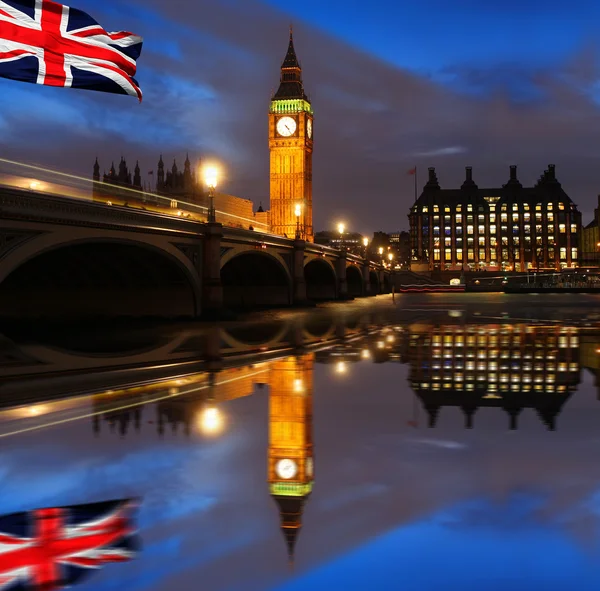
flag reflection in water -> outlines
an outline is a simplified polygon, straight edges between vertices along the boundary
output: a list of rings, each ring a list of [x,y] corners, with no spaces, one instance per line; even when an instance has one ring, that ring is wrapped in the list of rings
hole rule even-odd
[[[0,591],[55,591],[81,582],[92,569],[97,569],[109,563],[123,562],[133,559],[139,546],[134,523],[135,514],[139,503],[133,500],[118,500],[99,503],[57,508],[48,508],[13,514],[0,517]]]

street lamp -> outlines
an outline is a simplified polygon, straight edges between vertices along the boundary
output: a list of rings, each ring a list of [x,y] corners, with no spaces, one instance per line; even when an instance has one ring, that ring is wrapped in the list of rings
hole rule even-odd
[[[300,219],[302,212],[302,207],[299,203],[295,205],[296,227],[296,240],[300,240],[301,238],[300,225]]]
[[[339,223],[337,227],[338,231],[340,235],[340,251],[343,247],[343,235],[345,231],[345,224],[343,223]]]
[[[206,166],[203,170],[204,181],[208,188],[209,192],[209,198],[208,223],[216,223],[216,212],[214,206],[214,195],[218,180],[218,169],[214,166]]]

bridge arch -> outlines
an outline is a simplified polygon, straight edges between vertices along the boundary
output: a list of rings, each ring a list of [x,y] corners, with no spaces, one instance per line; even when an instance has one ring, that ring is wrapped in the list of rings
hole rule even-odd
[[[197,316],[200,311],[201,283],[198,275],[190,260],[171,244],[157,245],[121,237],[91,236],[80,238],[65,235],[49,234],[30,241],[9,255],[3,263],[0,278],[0,310],[10,310],[10,317],[43,317],[48,318],[88,316],[108,317],[125,316]]]
[[[334,266],[327,259],[320,257],[315,257],[305,262],[304,271],[304,275],[306,287],[306,296],[309,301],[316,301],[335,300],[337,296],[337,277]]]
[[[380,287],[379,274],[374,270],[370,270],[369,275],[370,293],[374,295],[379,294],[381,291]]]
[[[221,263],[221,280],[223,291],[223,303],[226,308],[235,309],[249,309],[259,307],[284,307],[292,304],[292,279],[288,268],[280,257],[261,250],[245,250],[223,259]]]
[[[349,265],[346,270],[346,277],[348,289],[348,295],[352,297],[358,297],[362,296],[364,292],[363,285],[363,281],[362,274],[359,268],[354,265]]]

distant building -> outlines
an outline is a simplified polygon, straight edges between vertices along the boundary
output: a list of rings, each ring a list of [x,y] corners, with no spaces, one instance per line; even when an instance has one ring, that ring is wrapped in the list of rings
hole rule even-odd
[[[154,180],[143,182],[138,161],[132,175],[125,160],[122,156],[117,172],[113,163],[108,172],[100,173],[100,165],[97,158],[93,168],[93,200],[123,205],[145,204],[149,206],[186,210],[186,203],[205,209],[197,210],[199,214],[209,208],[209,195],[198,175],[193,172],[190,160],[186,155],[183,171],[179,170],[175,159],[170,170],[165,170],[162,154],[157,164],[155,187],[153,187]],[[214,203],[217,214],[217,221],[229,226],[255,229],[270,232],[269,212],[265,212],[261,206],[255,214],[253,201],[215,191]],[[154,179],[154,170],[148,176]]]
[[[594,211],[594,219],[582,229],[580,243],[580,266],[600,267],[600,225],[599,221],[600,211],[600,194],[598,197],[598,207]]]
[[[410,269],[411,259],[411,252],[410,233],[406,231],[402,231],[398,232],[394,232],[389,235],[390,244],[393,250],[398,265],[403,269]]]
[[[533,188],[524,188],[518,180],[516,166],[511,166],[509,181],[500,188],[480,189],[473,180],[471,167],[466,167],[466,178],[459,189],[441,189],[434,168],[429,168],[429,178],[420,196],[410,210],[411,254],[411,268],[416,271],[445,270],[490,270],[525,271],[529,269],[558,269],[578,266],[579,256],[578,242],[582,216],[557,179],[554,165],[550,165]]]
[[[320,231],[315,234],[314,239],[315,243],[333,248],[345,250],[355,254],[364,255],[365,248],[363,243],[364,237],[360,233],[352,232],[346,232],[343,234],[333,231]]]

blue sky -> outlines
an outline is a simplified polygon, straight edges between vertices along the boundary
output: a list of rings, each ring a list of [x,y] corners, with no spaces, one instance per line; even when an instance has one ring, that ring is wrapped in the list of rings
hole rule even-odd
[[[286,50],[288,24],[294,22],[297,51],[304,68],[305,85],[315,107],[314,199],[316,228],[326,228],[342,217],[350,227],[365,232],[407,227],[406,213],[413,198],[412,180],[404,173],[416,163],[421,185],[428,166],[436,166],[443,187],[461,184],[465,166],[474,166],[474,179],[482,186],[496,187],[507,181],[509,164],[518,164],[521,182],[532,185],[550,162],[556,164],[559,179],[589,220],[600,191],[600,159],[599,52],[600,5],[590,0],[557,1],[425,0],[418,2],[315,0],[294,3],[281,0],[169,1],[80,0],[77,6],[87,11],[109,30],[129,29],[146,38],[137,76],[145,95],[141,106],[129,97],[47,88],[0,80],[1,154],[5,157],[38,163],[89,176],[96,155],[104,169],[124,155],[132,165],[139,159],[143,171],[154,169],[160,153],[170,165],[175,157],[181,166],[187,150],[195,163],[201,157],[218,157],[227,171],[223,190],[266,204],[268,200],[267,108],[270,94],[278,83],[279,67]]]

